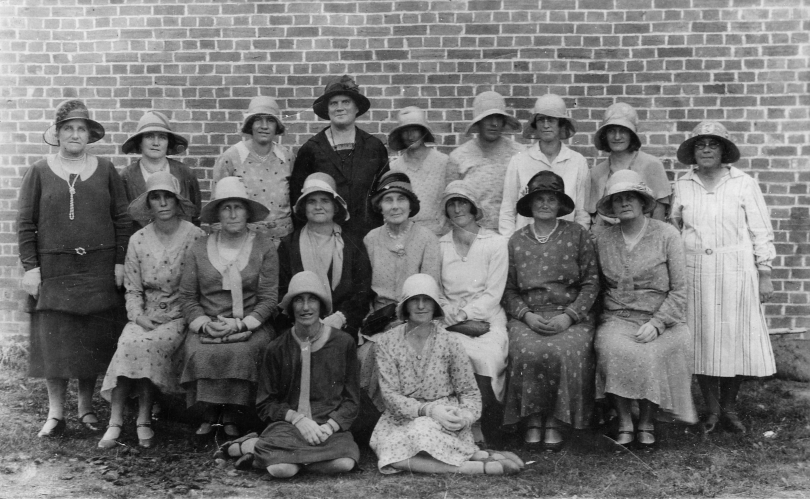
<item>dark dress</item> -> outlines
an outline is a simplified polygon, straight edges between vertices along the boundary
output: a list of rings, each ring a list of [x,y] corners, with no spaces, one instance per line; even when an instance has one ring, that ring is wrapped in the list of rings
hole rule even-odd
[[[99,164],[87,180],[75,179],[74,220],[69,219],[70,197],[68,183],[51,170],[46,159],[38,160],[24,175],[20,192],[17,222],[20,258],[25,271],[40,267],[43,285],[31,315],[29,376],[44,378],[92,378],[104,373],[115,349],[118,337],[127,321],[123,301],[123,292],[115,289],[114,265],[123,264],[131,225],[123,183],[111,162],[103,158],[97,158]],[[71,312],[81,306],[86,307],[90,289],[109,291],[95,300],[95,310],[81,315]],[[68,293],[62,292],[61,282],[83,282]]]
[[[595,373],[593,343],[595,319],[591,309],[598,295],[599,279],[595,247],[588,232],[578,223],[560,220],[558,228],[545,244],[539,243],[528,225],[519,230],[509,239],[509,271],[502,304],[510,317],[508,324],[510,361],[504,425],[515,425],[523,418],[534,414],[549,415],[578,429],[589,426],[593,408]],[[557,315],[567,313],[575,321],[567,330],[552,336],[541,335],[531,330],[521,319],[530,310],[548,320]]]
[[[346,318],[346,324],[343,329],[356,338],[358,330],[364,317],[368,312],[371,293],[371,278],[372,274],[371,265],[365,247],[357,237],[346,232],[341,235],[344,242],[342,274],[340,282],[336,288],[332,290],[333,312],[338,311],[342,312]],[[278,248],[279,264],[279,297],[286,295],[289,283],[294,275],[304,270],[300,252],[300,236],[301,230],[297,229],[294,233],[284,238]],[[284,314],[278,318],[286,321],[286,327],[290,327],[289,318]],[[332,276],[331,265],[327,275],[331,284]]]
[[[269,424],[255,446],[255,456],[262,467],[283,463],[294,464],[306,464],[348,457],[359,462],[359,450],[349,430],[359,411],[360,392],[358,378],[359,369],[354,339],[344,332],[330,328],[329,337],[321,348],[311,353],[310,391],[311,418],[320,425],[332,418],[340,427],[340,431],[335,432],[322,444],[310,445],[295,426],[285,420],[288,410],[297,411],[301,387],[301,346],[292,336],[292,330],[288,330],[269,345],[260,369],[257,402],[257,410],[261,419]]]
[[[168,159],[170,173],[179,180],[181,195],[193,203],[197,208],[196,213],[183,215],[182,219],[192,222],[195,226],[200,226],[201,194],[197,177],[186,165],[179,161],[172,159]],[[139,163],[140,159],[137,159],[122,170],[121,175],[126,191],[127,199],[130,203],[146,191],[145,181]],[[133,233],[143,227],[139,221],[133,219]]]
[[[347,202],[350,219],[341,226],[362,238],[372,229],[382,224],[382,218],[370,209],[369,194],[377,179],[388,170],[388,153],[382,142],[361,129],[356,128],[354,149],[345,160],[330,144],[326,136],[328,127],[309,139],[300,149],[294,164],[290,181],[290,198],[293,203],[299,198],[306,178],[311,174],[317,172],[327,173],[333,177],[336,183],[338,194]],[[302,221],[297,221],[297,228],[303,225]]]

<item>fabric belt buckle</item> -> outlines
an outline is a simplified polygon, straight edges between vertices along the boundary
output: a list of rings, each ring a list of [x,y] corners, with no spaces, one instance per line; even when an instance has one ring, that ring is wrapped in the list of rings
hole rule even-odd
[[[82,247],[78,247],[73,250],[75,251],[77,255],[83,256],[87,254],[86,250]]]

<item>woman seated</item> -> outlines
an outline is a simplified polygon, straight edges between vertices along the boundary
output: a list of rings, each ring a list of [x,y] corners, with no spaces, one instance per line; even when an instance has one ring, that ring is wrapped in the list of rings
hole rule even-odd
[[[509,240],[509,269],[503,302],[511,319],[508,324],[509,336],[510,369],[504,420],[504,425],[513,427],[521,422],[525,428],[524,441],[530,445],[540,443],[545,450],[558,451],[563,447],[562,424],[578,429],[589,426],[593,408],[594,359],[593,354],[594,317],[591,309],[597,297],[599,288],[596,254],[590,235],[580,224],[557,218],[574,212],[574,201],[566,194],[563,179],[551,171],[542,171],[531,178],[526,193],[517,203],[517,213],[525,217],[532,217],[534,222],[518,230]]]
[[[651,447],[655,442],[654,426],[656,412],[659,407],[677,419],[691,424],[697,421],[691,393],[692,349],[690,332],[685,323],[686,289],[684,248],[677,229],[663,222],[644,216],[655,211],[656,201],[638,173],[624,169],[614,174],[608,182],[606,193],[597,204],[598,213],[605,217],[618,218],[620,224],[606,227],[599,235],[597,242],[604,287],[603,310],[595,341],[597,357],[597,398],[609,394],[619,416],[618,444],[626,446],[636,441],[641,447]],[[638,400],[639,418],[635,434],[631,412],[631,403]]]
[[[296,217],[306,221],[306,225],[283,239],[278,249],[279,261],[279,296],[285,295],[291,278],[299,272],[306,270],[315,272],[332,292],[333,313],[325,318],[324,322],[335,329],[343,330],[356,337],[363,318],[368,310],[371,288],[371,266],[364,245],[356,236],[343,230],[340,224],[345,223],[349,217],[346,202],[337,193],[334,179],[326,173],[314,173],[309,175],[304,183],[301,195],[295,204],[293,211]],[[289,327],[292,316],[281,315],[277,323],[279,330]]]
[[[358,366],[355,343],[351,336],[322,322],[331,312],[331,298],[320,277],[310,270],[295,274],[289,284],[289,290],[280,304],[281,309],[294,320],[293,326],[269,345],[260,369],[257,409],[261,418],[270,423],[260,437],[253,433],[222,446],[221,453],[240,458],[235,465],[239,468],[252,467],[265,468],[275,478],[288,478],[297,474],[303,466],[320,473],[336,473],[350,471],[359,459],[359,449],[348,430],[358,413],[360,392],[357,380]]]
[[[213,433],[213,425],[220,421],[227,436],[240,436],[235,421],[237,408],[251,408],[255,401],[259,365],[267,344],[275,335],[268,321],[277,310],[278,262],[275,245],[267,234],[248,230],[247,223],[265,219],[268,213],[267,207],[249,199],[244,185],[238,177],[225,177],[216,184],[213,199],[202,209],[201,222],[210,224],[220,222],[221,229],[198,241],[189,249],[181,282],[181,306],[190,331],[185,340],[181,384],[187,393],[188,407],[199,403],[205,407],[204,420],[196,434],[203,437]]]
[[[111,413],[107,431],[98,445],[99,449],[116,447],[122,429],[124,404],[133,391],[139,399],[137,431],[139,445],[148,448],[152,446],[154,434],[151,428],[151,407],[156,390],[165,393],[182,393],[172,361],[174,353],[183,341],[185,326],[179,303],[179,287],[186,250],[198,239],[206,235],[203,231],[180,217],[196,213],[196,207],[182,195],[178,180],[169,171],[161,171],[150,176],[146,183],[145,191],[129,205],[129,216],[146,226],[131,237],[125,260],[126,305],[129,321],[118,340],[117,349],[108,367],[101,390],[102,397],[111,402]]]
[[[508,334],[506,328],[506,315],[500,303],[506,283],[508,268],[507,240],[496,233],[480,226],[479,222],[485,215],[472,190],[464,181],[452,181],[443,192],[442,202],[446,217],[453,230],[440,239],[441,267],[442,274],[440,303],[445,312],[444,324],[463,345],[472,362],[483,403],[480,429],[489,446],[500,444],[499,429],[503,415],[501,405],[505,392],[505,376],[508,351]]]
[[[378,467],[383,474],[404,471],[431,473],[510,474],[518,472],[523,463],[514,454],[479,451],[473,440],[471,425],[480,415],[481,397],[476,385],[469,357],[456,337],[447,333],[441,324],[442,310],[438,303],[439,289],[433,278],[423,273],[408,277],[403,286],[401,299],[397,307],[397,317],[406,322],[379,336],[377,344],[377,363],[380,374],[380,385],[386,408],[372,434],[370,445],[378,457]]]

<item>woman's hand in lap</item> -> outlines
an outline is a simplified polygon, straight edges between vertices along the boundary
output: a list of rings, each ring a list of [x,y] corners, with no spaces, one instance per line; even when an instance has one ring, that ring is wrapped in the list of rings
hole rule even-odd
[[[146,315],[140,315],[135,320],[135,324],[141,327],[146,331],[150,331],[155,329],[156,323]]]
[[[649,322],[648,323],[643,324],[636,333],[636,342],[641,343],[647,343],[653,341],[659,336],[658,329]]]
[[[531,312],[527,312],[523,317],[523,322],[531,329],[536,332],[541,333],[546,326],[547,322],[540,316]]]
[[[430,414],[431,417],[442,425],[442,427],[450,431],[459,431],[465,427],[465,421],[455,408],[440,405],[431,409]]]
[[[323,428],[310,418],[305,417],[295,424],[296,427],[307,442],[311,445],[317,445],[327,440],[329,435]]]
[[[568,329],[573,324],[573,320],[566,314],[560,314],[550,319],[547,323],[540,322],[537,330],[534,331],[544,335],[556,335]]]

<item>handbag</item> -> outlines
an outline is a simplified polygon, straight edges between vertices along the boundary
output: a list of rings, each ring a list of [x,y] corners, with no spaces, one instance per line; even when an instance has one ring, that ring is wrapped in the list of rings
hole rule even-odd
[[[117,288],[112,273],[108,276],[88,273],[68,274],[43,279],[36,305],[36,311],[56,311],[78,315],[91,315],[109,310],[123,304],[123,299]]]
[[[396,303],[391,303],[371,313],[364,318],[361,328],[361,333],[367,336],[371,336],[379,333],[385,330],[386,326],[396,318]]]

